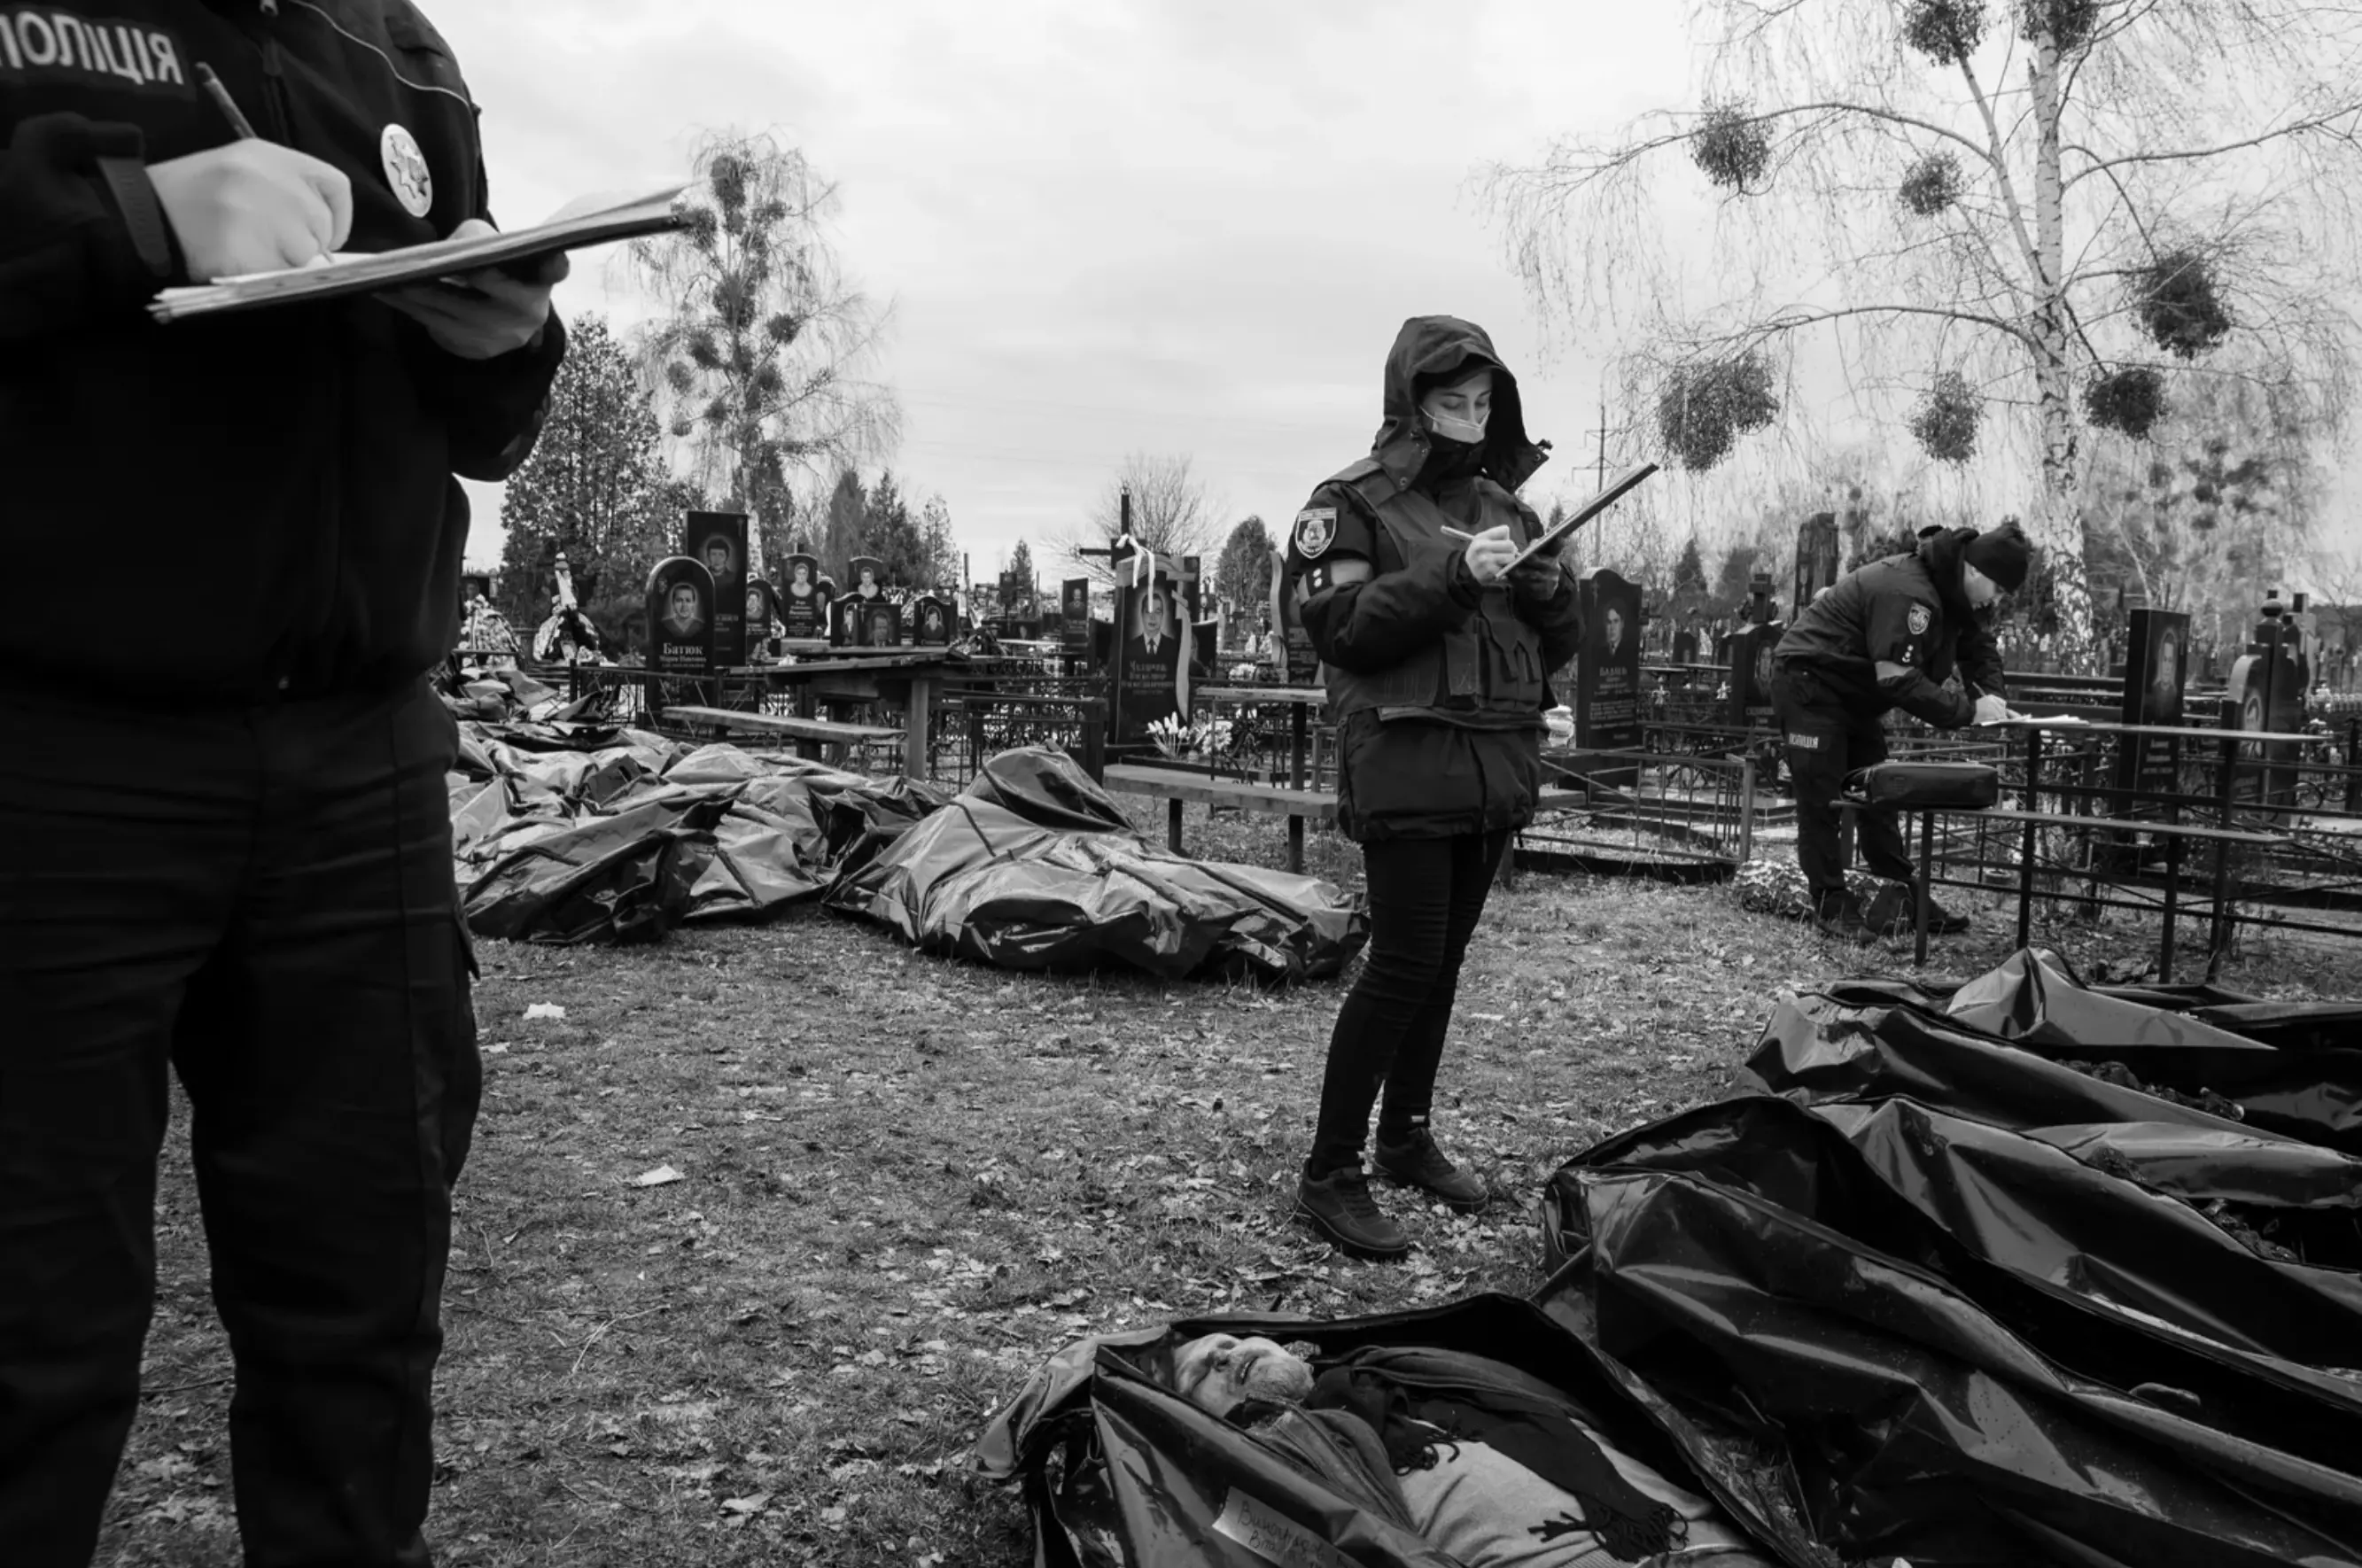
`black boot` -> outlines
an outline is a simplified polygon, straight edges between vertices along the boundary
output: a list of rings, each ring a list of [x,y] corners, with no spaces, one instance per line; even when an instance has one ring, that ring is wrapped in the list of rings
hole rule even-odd
[[[1821,901],[1815,917],[1815,926],[1823,935],[1857,946],[1876,945],[1880,936],[1865,918],[1860,904],[1851,892]]]
[[[1400,1226],[1379,1209],[1371,1196],[1366,1175],[1358,1163],[1317,1178],[1308,1176],[1300,1177],[1295,1210],[1332,1243],[1350,1254],[1381,1260],[1397,1258],[1409,1251],[1409,1238]]]
[[[1459,1169],[1440,1151],[1427,1127],[1418,1125],[1397,1140],[1382,1128],[1377,1140],[1374,1163],[1381,1174],[1399,1183],[1425,1189],[1457,1212],[1475,1212],[1485,1207],[1490,1195],[1482,1180]]]

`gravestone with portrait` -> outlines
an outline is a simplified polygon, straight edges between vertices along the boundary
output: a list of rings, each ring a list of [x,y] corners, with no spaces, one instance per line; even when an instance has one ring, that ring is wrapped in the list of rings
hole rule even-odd
[[[686,556],[661,559],[651,569],[646,593],[649,646],[648,668],[661,675],[704,676],[714,670],[716,656],[713,635],[715,592],[711,574],[702,561]]]
[[[855,557],[848,564],[849,587],[833,599],[831,642],[837,646],[887,646],[872,640],[881,623],[877,613],[880,607],[892,608],[884,592],[884,562],[874,557]],[[899,614],[893,622],[899,644]]]
[[[1577,581],[1584,634],[1577,662],[1575,690],[1575,746],[1582,752],[1639,751],[1642,746],[1640,595],[1639,586],[1606,567],[1584,570]],[[1602,767],[1595,764],[1584,769],[1586,776],[1612,788],[1629,789],[1638,785],[1638,763],[1626,767]]]
[[[1729,690],[1727,722],[1736,728],[1762,728],[1773,724],[1771,688],[1773,654],[1786,629],[1785,623],[1775,620],[1740,626],[1728,639],[1727,684]]]
[[[713,657],[718,668],[735,667],[746,663],[748,633],[744,610],[747,572],[747,517],[742,513],[692,511],[685,514],[682,554],[705,565],[712,580]]]
[[[2120,720],[2127,725],[2178,727],[2185,723],[2184,688],[2188,667],[2190,616],[2185,613],[2160,611],[2143,606],[2130,610]],[[2116,788],[2150,793],[2171,793],[2177,790],[2180,746],[2178,737],[2125,735],[2118,749]],[[2149,801],[2132,807],[2127,814],[2147,816],[2162,814],[2162,803]]]
[[[1800,611],[1810,604],[1820,591],[1833,585],[1838,577],[1840,547],[1840,532],[1835,513],[1824,512],[1809,516],[1798,528],[1792,603]]]
[[[931,593],[918,597],[911,606],[911,617],[913,626],[913,642],[920,646],[946,646],[953,641],[954,621],[952,609],[941,596]]]
[[[777,616],[775,592],[771,584],[761,577],[749,577],[746,582],[745,595],[745,624],[748,661],[774,657],[778,651],[771,646]]]
[[[829,634],[828,595],[822,586],[822,577],[817,557],[799,552],[789,556],[781,565],[782,584],[777,597],[778,613],[787,637],[807,639],[826,637]]]
[[[1095,663],[1092,635],[1089,581],[1087,578],[1063,580],[1061,587],[1061,651],[1072,668],[1078,669]]]
[[[1270,613],[1279,640],[1280,671],[1284,684],[1296,687],[1311,687],[1322,683],[1320,661],[1301,622],[1297,602],[1286,575],[1286,551],[1274,551],[1271,559]]]
[[[1115,618],[1110,636],[1111,744],[1140,750],[1151,746],[1150,726],[1170,716],[1187,717],[1187,668],[1184,664],[1180,587],[1164,559],[1119,542],[1110,555],[1115,576]]]

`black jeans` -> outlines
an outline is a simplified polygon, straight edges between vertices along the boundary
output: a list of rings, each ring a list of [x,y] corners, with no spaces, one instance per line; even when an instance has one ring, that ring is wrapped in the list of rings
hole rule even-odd
[[[1798,859],[1818,911],[1831,914],[1846,891],[1846,883],[1839,798],[1849,773],[1885,760],[1889,753],[1880,717],[1841,702],[1810,678],[1778,669],[1772,683],[1772,706],[1783,729],[1786,758],[1794,785],[1798,827]],[[1867,869],[1880,878],[1906,884],[1914,878],[1914,869],[1893,811],[1857,810],[1857,839]]]
[[[1318,1127],[1305,1172],[1315,1178],[1360,1162],[1373,1104],[1385,1086],[1380,1134],[1394,1140],[1426,1122],[1465,950],[1481,915],[1509,834],[1497,832],[1449,837],[1373,841],[1363,845],[1372,932],[1367,962],[1336,1020],[1325,1069]]]
[[[229,1428],[236,1507],[249,1565],[421,1567],[432,1464],[430,1390],[449,1238],[451,1188],[466,1154],[480,1090],[466,935],[455,903],[446,778],[457,738],[449,714],[421,682],[392,697],[136,712],[0,690],[0,1558],[15,1568],[83,1568],[136,1408],[154,1287],[153,1198],[172,1069],[186,1088],[214,1297],[236,1361]]]

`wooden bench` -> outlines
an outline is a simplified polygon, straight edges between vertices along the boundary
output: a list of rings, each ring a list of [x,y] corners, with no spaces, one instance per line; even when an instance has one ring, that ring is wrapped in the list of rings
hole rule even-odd
[[[775,736],[797,742],[798,756],[811,756],[811,748],[823,745],[837,748],[839,762],[845,748],[902,744],[906,732],[888,727],[841,723],[822,719],[678,704],[664,710],[667,719],[731,734]]]
[[[2268,847],[2288,842],[2283,835],[2202,824],[2139,819],[2118,819],[2058,812],[1992,808],[1912,806],[1900,810],[1920,813],[1919,856],[1914,889],[1915,940],[1914,962],[1924,966],[1927,957],[1933,865],[1933,823],[1937,814],[2023,826],[2025,838],[2020,849],[2016,940],[2020,949],[2030,944],[2036,830],[2044,826],[2155,834],[2165,841],[2167,854],[2159,957],[2159,981],[2170,981],[2181,847],[2186,843]],[[2220,928],[2224,890],[2217,878],[2215,921]],[[1839,801],[1845,811],[1862,811],[1864,803],[1849,798]]]
[[[1168,847],[1182,854],[1184,805],[1193,801],[1241,810],[1257,815],[1283,817],[1287,821],[1287,869],[1301,874],[1306,822],[1333,823],[1337,814],[1337,792],[1213,778],[1150,765],[1111,764],[1104,769],[1103,786],[1111,791],[1164,799],[1167,802]],[[1562,810],[1583,805],[1585,797],[1580,791],[1543,789],[1536,810]]]

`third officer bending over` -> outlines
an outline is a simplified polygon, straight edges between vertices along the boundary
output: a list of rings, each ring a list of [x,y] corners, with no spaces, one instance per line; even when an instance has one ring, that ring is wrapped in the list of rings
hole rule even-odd
[[[1405,322],[1385,364],[1382,425],[1371,453],[1318,487],[1291,530],[1286,568],[1308,636],[1322,659],[1340,753],[1339,823],[1363,848],[1371,914],[1369,959],[1333,1025],[1315,1139],[1299,1183],[1298,1211],[1335,1244],[1359,1256],[1395,1257],[1409,1249],[1407,1234],[1371,1199],[1361,1157],[1379,1093],[1376,1164],[1385,1175],[1463,1211],[1483,1207],[1487,1188],[1441,1153],[1429,1130],[1430,1107],[1463,958],[1503,854],[1537,805],[1549,674],[1573,656],[1580,630],[1574,584],[1553,550],[1512,567],[1541,525],[1515,492],[1544,460],[1546,447],[1527,438],[1517,382],[1481,328],[1451,316],[1425,316]]]
[[[2031,560],[2028,543],[2013,519],[1992,530],[1946,529],[1922,539],[1915,553],[1880,558],[1848,574],[1803,610],[1774,651],[1772,692],[1798,802],[1798,856],[1821,930],[1845,940],[1866,944],[1899,925],[1908,913],[1914,870],[1892,811],[1861,811],[1857,834],[1868,871],[1888,882],[1866,912],[1846,889],[1838,799],[1849,776],[1887,758],[1882,716],[1896,707],[1940,729],[1998,722],[2007,716],[2002,661],[1985,622],[2000,595],[2022,587]],[[1967,922],[1930,904],[1930,929],[1943,933],[1965,929]],[[1944,685],[1957,667],[1962,688]]]

